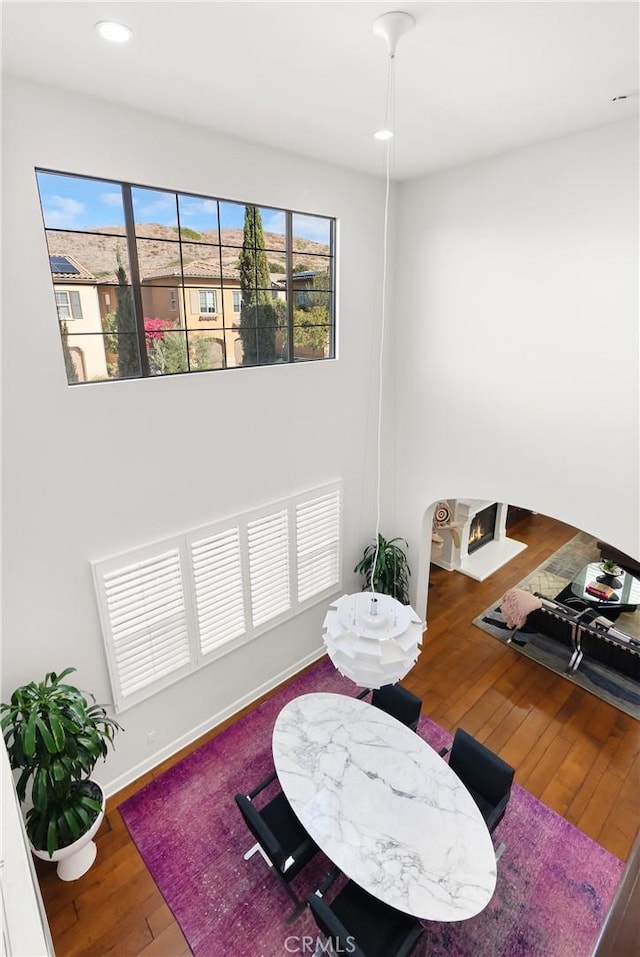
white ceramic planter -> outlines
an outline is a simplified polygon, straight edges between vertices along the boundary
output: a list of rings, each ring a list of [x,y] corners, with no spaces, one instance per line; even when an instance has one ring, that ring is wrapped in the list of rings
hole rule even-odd
[[[106,800],[102,793],[102,808],[90,829],[75,842],[54,852],[52,856],[45,850],[39,850],[31,847],[33,854],[42,860],[57,862],[57,876],[64,881],[74,881],[81,877],[90,869],[97,855],[97,847],[93,839],[101,824],[104,816]]]

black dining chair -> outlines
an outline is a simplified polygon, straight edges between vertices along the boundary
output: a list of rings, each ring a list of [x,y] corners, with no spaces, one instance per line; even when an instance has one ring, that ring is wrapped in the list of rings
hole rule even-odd
[[[306,901],[299,899],[289,884],[319,850],[294,813],[282,790],[259,810],[252,801],[276,779],[275,770],[252,791],[247,795],[235,794],[235,801],[249,829],[257,843],[244,856],[246,860],[258,850],[283,884],[296,906],[294,911],[287,920],[287,924],[295,919],[304,909]]]
[[[442,757],[449,753],[449,765],[468,790],[479,809],[491,834],[503,817],[510,797],[515,770],[496,754],[461,728],[457,728],[451,748],[444,748],[439,752]]]
[[[371,703],[375,706],[396,718],[413,730],[417,731],[422,705],[421,699],[399,684],[381,686],[383,687],[373,690]]]
[[[369,894],[353,881],[348,881],[329,904],[323,896],[341,872],[336,870],[331,872],[316,891],[308,897],[308,902],[317,925],[332,946],[332,953],[349,954],[353,957],[410,957],[425,930],[419,920],[390,906]]]

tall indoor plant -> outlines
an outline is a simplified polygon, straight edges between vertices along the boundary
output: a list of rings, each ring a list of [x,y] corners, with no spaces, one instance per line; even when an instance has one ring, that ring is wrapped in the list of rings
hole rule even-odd
[[[26,830],[33,849],[38,856],[60,861],[71,859],[77,844],[79,851],[87,846],[87,835],[95,833],[104,812],[104,799],[101,788],[89,778],[99,758],[105,758],[120,726],[90,694],[91,704],[80,689],[63,681],[76,668],[68,667],[59,674],[50,671],[40,683],[31,682],[15,689],[9,703],[0,704],[1,725],[11,766],[21,772],[16,785],[19,801],[27,801],[27,786],[32,804],[26,815]],[[71,865],[58,865],[58,874],[65,879],[76,879],[78,868],[88,869],[95,857],[94,845]]]
[[[403,539],[398,537],[388,540],[378,533],[378,553],[376,558],[376,546],[375,542],[367,546],[360,561],[356,565],[354,570],[365,577],[365,588],[371,588],[372,577],[375,591],[392,596],[403,604],[409,604],[409,577],[411,573],[405,552],[399,543],[403,542],[406,549],[409,544]]]

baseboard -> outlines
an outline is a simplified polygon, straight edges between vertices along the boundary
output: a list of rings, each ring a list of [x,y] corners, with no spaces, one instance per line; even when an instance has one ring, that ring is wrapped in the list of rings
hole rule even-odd
[[[106,797],[110,797],[129,785],[196,740],[213,729],[226,720],[308,666],[322,658],[327,653],[324,645],[274,676],[194,728],[169,744],[112,781],[101,785]]]

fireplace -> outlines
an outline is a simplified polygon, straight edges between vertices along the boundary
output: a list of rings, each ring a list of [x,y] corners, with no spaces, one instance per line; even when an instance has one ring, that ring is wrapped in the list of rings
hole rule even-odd
[[[452,519],[448,526],[440,527],[441,546],[439,551],[431,557],[432,563],[451,571],[457,571],[478,581],[482,581],[528,546],[506,536],[506,522],[508,507],[506,503],[472,499],[447,500]]]
[[[478,512],[473,518],[470,525],[468,544],[468,554],[470,555],[489,542],[494,540],[496,522],[498,510],[498,505],[495,503]]]

